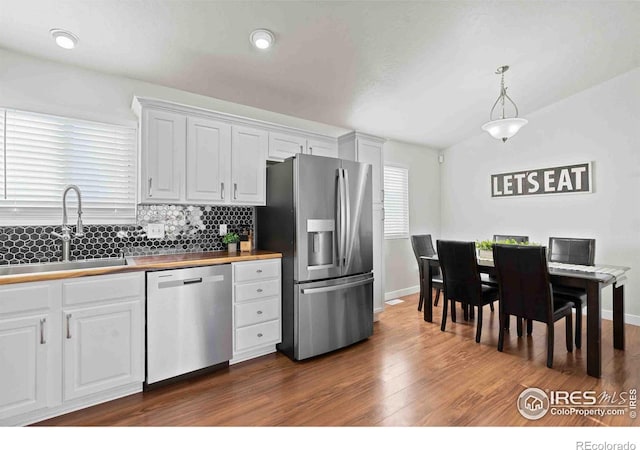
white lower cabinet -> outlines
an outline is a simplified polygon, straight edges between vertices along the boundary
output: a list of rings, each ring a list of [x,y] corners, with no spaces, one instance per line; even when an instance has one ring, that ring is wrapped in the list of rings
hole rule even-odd
[[[134,301],[80,309],[70,309],[63,312],[65,322],[64,353],[64,400],[69,400],[103,391],[115,387],[143,380],[143,350],[140,344],[142,337],[142,310],[140,302]]]
[[[49,348],[44,329],[48,317],[47,313],[35,316],[0,320],[0,420],[16,415],[40,409],[46,407],[47,381],[48,366],[47,359]]]
[[[94,276],[68,280],[47,281],[0,286],[0,425],[20,425],[27,424],[141,391],[144,374],[144,271],[124,274]]]
[[[233,359],[229,362],[233,364],[277,351],[275,345],[281,342],[281,258],[264,260],[232,263],[233,277],[233,323],[234,327],[233,346]]]

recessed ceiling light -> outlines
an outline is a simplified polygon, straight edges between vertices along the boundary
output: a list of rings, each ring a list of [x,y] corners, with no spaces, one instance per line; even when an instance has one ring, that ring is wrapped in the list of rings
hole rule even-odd
[[[68,31],[56,28],[49,30],[54,39],[57,45],[65,49],[74,49],[78,42],[78,37],[72,33]]]
[[[250,40],[253,45],[260,50],[264,50],[269,49],[273,45],[275,38],[272,32],[268,30],[264,29],[255,29],[250,35]]]

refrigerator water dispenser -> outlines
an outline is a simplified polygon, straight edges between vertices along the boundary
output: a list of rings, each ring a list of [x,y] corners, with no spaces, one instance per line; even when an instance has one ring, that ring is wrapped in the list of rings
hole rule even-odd
[[[319,269],[330,267],[334,265],[334,236],[335,222],[332,220],[308,219],[307,221],[308,257],[308,270]]]

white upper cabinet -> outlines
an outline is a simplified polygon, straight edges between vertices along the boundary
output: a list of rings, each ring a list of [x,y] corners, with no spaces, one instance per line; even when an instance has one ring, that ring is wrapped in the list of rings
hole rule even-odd
[[[143,203],[210,204],[237,205],[264,205],[266,201],[266,160],[281,161],[299,153],[303,153],[321,156],[338,157],[338,146],[335,138],[320,134],[228,114],[152,99],[134,97],[132,108],[140,120],[140,136],[139,201]]]
[[[186,134],[186,119],[184,115],[165,111],[147,110],[143,112],[142,127],[141,201],[145,202],[180,201],[183,194],[182,184],[184,174]]]
[[[282,161],[299,153],[338,158],[338,147],[335,139],[327,138],[323,140],[299,135],[274,132],[269,132],[269,140],[268,159],[274,161]]]
[[[311,139],[307,141],[307,150],[309,154],[319,156],[331,157],[338,158],[338,147],[336,142],[329,142],[317,140],[311,140]]]
[[[229,199],[229,158],[231,150],[231,128],[229,124],[209,119],[197,117],[188,117],[187,122],[186,178],[186,202],[226,203]]]
[[[384,199],[383,170],[383,149],[384,139],[358,132],[352,132],[343,136],[338,139],[339,145],[339,153],[341,158],[353,160],[360,162],[368,163],[372,165],[372,194],[374,204],[383,203]]]
[[[298,153],[306,153],[306,139],[302,137],[280,133],[270,132],[269,135],[269,140],[268,155],[269,159],[279,161],[293,156]]]
[[[268,133],[263,130],[239,126],[232,126],[231,176],[232,181],[231,192],[231,203],[238,204],[264,205],[266,201],[266,161],[268,145]]]

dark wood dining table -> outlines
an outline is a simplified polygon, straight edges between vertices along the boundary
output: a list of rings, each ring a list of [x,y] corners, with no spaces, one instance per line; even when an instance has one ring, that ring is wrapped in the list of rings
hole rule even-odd
[[[618,266],[605,266],[616,270],[617,276],[607,273],[572,270],[561,268],[549,267],[550,280],[553,285],[581,288],[587,292],[587,322],[586,326],[587,338],[587,374],[597,378],[601,377],[602,366],[601,321],[601,290],[609,285],[613,285],[613,345],[615,349],[624,350],[625,345],[624,328],[624,274],[631,268]],[[425,321],[432,322],[433,318],[433,309],[431,298],[433,269],[439,267],[438,256],[434,255],[429,257],[422,257],[425,283],[424,289],[425,295],[429,300],[424,302],[423,312]],[[491,259],[478,259],[478,272],[495,275],[495,268]]]

